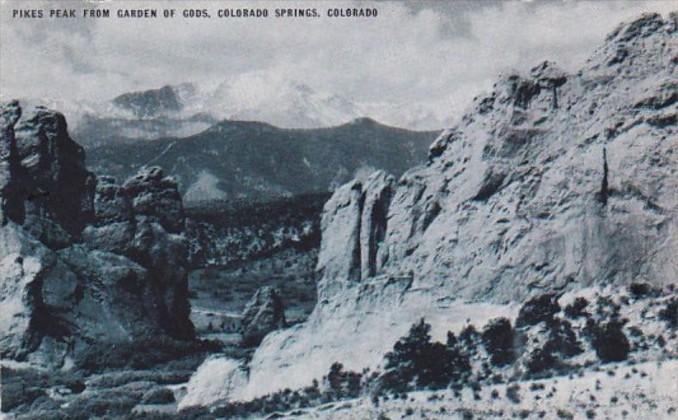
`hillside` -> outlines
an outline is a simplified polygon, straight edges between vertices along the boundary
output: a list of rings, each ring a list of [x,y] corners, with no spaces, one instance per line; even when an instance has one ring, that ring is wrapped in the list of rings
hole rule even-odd
[[[96,174],[107,174],[122,179],[145,165],[159,165],[178,179],[185,201],[249,198],[258,199],[332,190],[355,176],[357,172],[368,172],[379,168],[399,175],[410,167],[424,161],[428,146],[435,137],[434,132],[416,132],[385,126],[369,119],[360,119],[337,127],[317,129],[282,129],[260,122],[223,121],[200,133],[186,138],[170,138],[151,141],[107,145],[88,149],[87,162]]]

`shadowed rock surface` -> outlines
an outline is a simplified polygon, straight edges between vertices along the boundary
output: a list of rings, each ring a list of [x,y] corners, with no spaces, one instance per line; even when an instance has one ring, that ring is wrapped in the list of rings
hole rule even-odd
[[[91,366],[97,366],[89,354],[94,347],[118,346],[119,350],[129,345],[143,347],[141,343],[162,338],[191,339],[193,335],[186,282],[187,244],[181,233],[183,226],[182,204],[175,181],[164,177],[160,168],[150,168],[119,188],[107,177],[97,186],[96,179],[84,166],[84,150],[68,137],[66,122],[61,114],[41,107],[23,113],[17,102],[0,106],[2,145],[0,159],[3,225],[0,229],[0,299],[3,309],[0,319],[0,346],[3,358],[32,361],[50,366],[60,366],[70,360],[77,364],[87,357]]]
[[[272,331],[286,327],[286,322],[283,302],[278,290],[271,287],[267,286],[259,289],[248,303],[242,315],[241,324],[242,346],[257,346],[265,336]]]

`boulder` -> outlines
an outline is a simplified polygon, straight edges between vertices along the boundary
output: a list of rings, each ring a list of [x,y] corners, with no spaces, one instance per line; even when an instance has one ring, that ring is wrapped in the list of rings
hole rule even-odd
[[[272,331],[286,327],[286,322],[284,312],[284,306],[279,291],[269,285],[258,289],[243,311],[241,323],[242,345],[249,347],[258,345],[266,335]]]

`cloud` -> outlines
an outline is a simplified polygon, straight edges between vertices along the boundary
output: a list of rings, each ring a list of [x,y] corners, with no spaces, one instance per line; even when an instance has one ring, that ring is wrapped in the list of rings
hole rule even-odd
[[[249,74],[270,75],[271,89],[284,80],[299,81],[317,90],[340,94],[356,102],[439,103],[443,114],[458,112],[472,97],[488,87],[499,73],[509,68],[524,70],[545,59],[553,60],[570,70],[575,70],[616,24],[647,11],[669,12],[676,5],[670,1],[588,2],[562,1],[528,2],[422,2],[417,4],[394,2],[354,3],[355,7],[377,7],[380,15],[375,19],[218,19],[215,15],[218,8],[263,7],[316,8],[322,13],[333,7],[348,8],[347,2],[186,2],[76,2],[79,9],[95,6],[102,8],[209,9],[213,19],[166,19],[48,20],[11,19],[11,10],[19,6],[19,1],[2,0],[0,35],[0,82],[3,97],[47,97],[68,100],[105,100],[127,91],[189,81],[215,84],[224,80]],[[44,2],[21,1],[21,9],[54,7]]]

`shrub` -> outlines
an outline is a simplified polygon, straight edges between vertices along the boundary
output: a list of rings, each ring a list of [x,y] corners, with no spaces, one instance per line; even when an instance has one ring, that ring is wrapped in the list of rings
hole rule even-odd
[[[650,284],[641,282],[636,282],[638,283],[633,283],[629,285],[629,291],[632,296],[637,299],[649,297],[654,297],[659,294],[659,290],[651,286]]]
[[[659,313],[659,318],[666,322],[670,328],[675,329],[678,327],[678,298],[674,297],[668,301],[665,307]]]
[[[546,322],[552,320],[554,315],[560,311],[560,307],[557,301],[557,295],[554,293],[546,293],[533,297],[524,303],[519,312],[516,322],[516,327],[520,327],[539,324],[539,322]]]
[[[481,335],[483,343],[491,357],[491,363],[497,366],[502,366],[511,363],[514,359],[514,351],[513,346],[514,332],[509,320],[505,318],[498,318],[490,321],[485,327]]]
[[[506,388],[506,397],[512,402],[516,404],[520,403],[520,397],[519,390],[520,392],[520,387],[518,384],[514,384],[509,386]]]
[[[392,351],[386,354],[386,372],[382,377],[383,388],[401,392],[408,390],[414,386],[435,389],[439,389],[447,386],[451,380],[460,378],[467,374],[470,368],[467,358],[460,353],[455,339],[448,337],[449,347],[438,342],[431,342],[430,330],[431,326],[422,319],[412,326],[408,334],[397,341]]]
[[[591,340],[591,343],[601,361],[606,362],[622,361],[627,359],[630,348],[629,342],[622,330],[622,322],[615,320],[600,324],[588,325],[586,331]]]
[[[328,389],[332,394],[332,399],[355,398],[359,396],[361,391],[361,384],[362,374],[350,371],[344,371],[342,363],[335,362],[330,368],[328,375],[324,378]]]
[[[582,297],[577,297],[573,302],[565,307],[564,312],[568,317],[573,318],[584,317],[588,315],[585,310],[588,305],[588,301]]]

